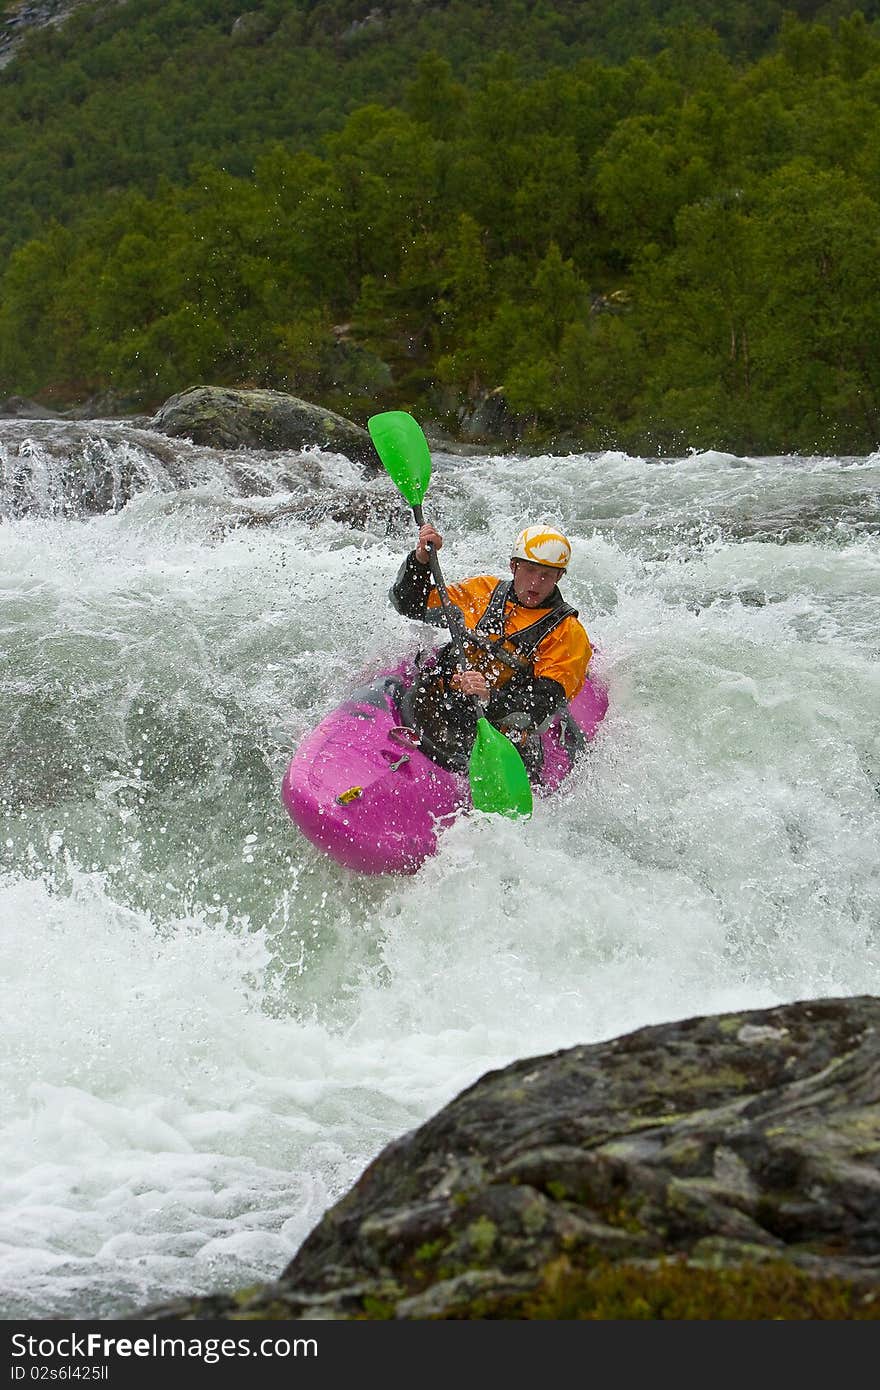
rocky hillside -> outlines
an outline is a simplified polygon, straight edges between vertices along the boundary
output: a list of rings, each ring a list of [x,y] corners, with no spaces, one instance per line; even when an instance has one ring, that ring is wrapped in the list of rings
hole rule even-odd
[[[5,5],[0,19],[0,69],[6,66],[15,56],[27,35],[35,30],[62,25],[73,12],[89,0],[17,0]]]
[[[880,1317],[880,998],[828,998],[647,1027],[620,1038],[521,1061],[484,1077],[427,1123],[384,1150],[345,1198],[327,1213],[275,1284],[230,1297],[199,1298],[146,1311],[147,1319],[875,1319]]]

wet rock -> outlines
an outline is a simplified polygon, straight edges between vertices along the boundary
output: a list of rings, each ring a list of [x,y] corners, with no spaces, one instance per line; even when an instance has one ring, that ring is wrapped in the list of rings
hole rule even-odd
[[[402,539],[406,541],[407,533],[400,526],[400,509],[388,500],[363,493],[349,494],[339,497],[327,491],[324,495],[299,497],[294,500],[258,508],[241,503],[216,526],[215,534],[224,534],[233,529],[277,526],[293,520],[315,525],[324,520],[331,520],[356,530],[364,531],[368,529],[390,535],[402,530]]]
[[[500,441],[509,446],[517,442],[522,432],[522,422],[511,412],[506,400],[503,387],[498,387],[491,391],[483,393],[459,412],[459,427],[463,441],[484,442]]]
[[[582,1299],[616,1277],[626,1299],[629,1280],[644,1300],[682,1286],[704,1311],[683,1316],[716,1317],[711,1300],[733,1287],[753,1311],[739,1316],[810,1316],[815,1299],[826,1298],[826,1317],[876,1316],[880,1300],[880,998],[825,999],[662,1024],[605,1042],[523,1060],[483,1077],[425,1124],[385,1148],[346,1196],[328,1211],[276,1282],[241,1294],[184,1300],[140,1314],[150,1319],[528,1317],[533,1302],[552,1298],[562,1281],[578,1280]],[[775,1298],[768,1311],[755,1297]]]
[[[340,453],[373,472],[380,471],[381,466],[367,431],[344,417],[288,394],[271,390],[197,386],[172,396],[151,419],[151,428],[172,436],[188,438],[197,444],[229,449],[298,449],[313,446]]]
[[[150,416],[138,412],[136,398],[123,395],[111,388],[98,392],[87,399],[69,407],[62,412],[63,418],[74,420],[90,420],[123,418],[130,424],[142,427],[149,423]]]
[[[363,488],[369,480],[361,470],[315,451],[214,449],[143,428],[131,421],[7,420],[0,429],[0,518],[26,515],[79,516],[118,511],[139,494],[169,494],[169,505],[191,504],[193,489],[207,488],[215,498],[222,497],[237,519],[234,524],[259,524],[294,517],[317,522],[330,517],[353,526],[386,525],[401,509],[389,484],[374,497]],[[271,499],[277,494],[293,494],[293,499],[263,504],[257,499]]]
[[[260,11],[247,11],[238,16],[235,20],[230,31],[234,42],[244,45],[259,45],[273,32],[273,22],[270,16]]]
[[[347,43],[363,38],[366,34],[375,35],[385,27],[386,17],[382,9],[378,7],[372,7],[363,19],[355,20],[342,31],[341,36],[342,41]]]
[[[59,419],[59,413],[31,399],[16,395],[7,398],[0,403],[0,416],[22,419]]]
[[[99,430],[89,424],[53,419],[28,421],[21,416],[21,423],[9,422],[0,432],[0,517],[28,515],[89,515],[120,510],[136,493],[150,490],[173,491],[186,485],[185,463],[179,458],[180,448],[161,436],[148,434],[129,425],[108,425]]]

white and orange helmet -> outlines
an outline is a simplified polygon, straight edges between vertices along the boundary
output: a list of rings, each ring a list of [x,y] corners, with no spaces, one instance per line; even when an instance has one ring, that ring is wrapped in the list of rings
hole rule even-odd
[[[567,538],[558,529],[545,525],[540,524],[527,527],[521,531],[515,542],[511,556],[512,560],[520,559],[539,565],[565,570],[569,562],[571,554],[571,546]]]

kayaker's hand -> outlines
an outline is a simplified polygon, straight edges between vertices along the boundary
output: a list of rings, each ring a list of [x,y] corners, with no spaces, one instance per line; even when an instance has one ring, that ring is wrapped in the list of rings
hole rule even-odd
[[[485,675],[477,670],[469,669],[462,671],[456,671],[452,676],[450,682],[452,689],[459,691],[465,695],[474,696],[483,703],[487,703],[490,697],[489,687]]]
[[[416,559],[421,564],[426,566],[429,562],[429,553],[427,548],[429,543],[433,544],[435,551],[439,551],[443,543],[442,536],[431,523],[426,523],[420,528],[417,544],[415,550]]]

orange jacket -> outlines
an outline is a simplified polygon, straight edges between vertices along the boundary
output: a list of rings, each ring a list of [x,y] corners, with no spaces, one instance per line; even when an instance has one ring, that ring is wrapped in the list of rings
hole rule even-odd
[[[540,642],[533,658],[534,677],[552,679],[560,684],[569,700],[578,694],[584,684],[592,650],[588,635],[577,617],[569,615]],[[461,611],[468,629],[473,630],[482,616],[499,581],[495,576],[481,575],[447,586],[449,598]],[[528,608],[508,599],[504,612],[504,635],[511,635],[526,628],[551,611],[551,607]],[[475,646],[467,653],[474,667],[483,671],[494,685],[504,684],[512,674],[509,667],[492,659],[484,649]],[[432,587],[427,600],[428,610],[441,607],[438,591]],[[516,650],[505,642],[507,650]]]

